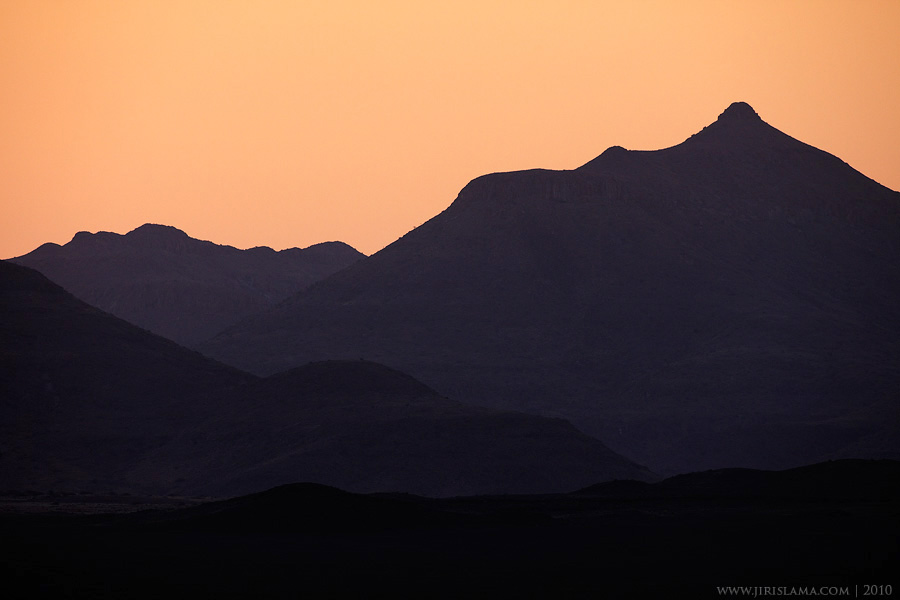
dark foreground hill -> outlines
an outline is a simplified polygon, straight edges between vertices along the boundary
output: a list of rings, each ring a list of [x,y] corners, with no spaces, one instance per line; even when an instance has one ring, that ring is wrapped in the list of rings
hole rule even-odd
[[[365,357],[406,371],[442,393],[465,402],[563,417],[655,470],[675,472],[727,467],[784,468],[837,457],[900,457],[900,233],[900,195],[863,176],[836,157],[794,139],[763,122],[750,106],[737,102],[713,123],[681,144],[659,151],[629,151],[616,146],[572,172],[538,170],[487,175],[470,182],[447,210],[378,253],[313,286],[266,313],[244,321],[200,347],[208,355],[261,375],[315,359]]]
[[[239,320],[273,305],[313,283],[350,265],[365,256],[342,242],[321,243],[304,249],[294,248],[277,252],[267,247],[258,247],[246,250],[194,239],[174,227],[146,224],[124,235],[107,232],[80,232],[64,246],[48,243],[12,261],[36,269],[80,299],[127,321],[187,346],[198,343]]]
[[[246,385],[258,378],[225,366],[83,303],[34,270],[0,260],[0,489],[135,489],[158,490],[159,472],[154,480],[135,482],[127,473],[150,451],[167,443],[179,431],[194,429],[220,408],[220,397],[228,390]]]
[[[449,496],[462,494],[560,492],[575,489],[589,481],[629,478],[654,479],[650,472],[609,450],[599,441],[584,434],[564,420],[462,405],[442,397],[407,375],[371,362],[358,361],[313,363],[243,387],[233,400],[242,410],[219,413],[200,426],[187,431],[156,453],[150,462],[177,465],[179,476],[192,484],[174,484],[174,492],[198,492],[219,497],[264,489],[289,481],[315,481],[358,492],[399,491],[434,496]],[[187,457],[194,470],[181,466]]]
[[[771,471],[748,469],[723,469],[677,475],[656,483],[633,481],[616,481],[599,483],[579,491],[575,494],[609,498],[707,498],[753,500],[860,500],[900,501],[900,462],[891,460],[873,460],[845,459],[779,471]]]
[[[292,484],[254,495],[177,510],[146,511],[129,515],[78,517],[61,514],[14,514],[23,501],[4,502],[0,520],[5,542],[0,551],[0,574],[11,590],[43,591],[46,595],[132,597],[389,597],[494,598],[610,597],[614,598],[815,596],[892,596],[898,550],[898,462],[841,461],[782,472],[734,471],[724,483],[717,473],[698,473],[653,484],[639,484],[646,493],[621,496],[585,491],[568,494],[531,496],[489,496],[436,499],[389,495],[358,495],[312,484]],[[764,494],[735,494],[737,488],[751,490],[762,480],[774,482]],[[813,480],[831,483],[812,494],[796,494]],[[702,487],[702,493],[684,488],[685,477]]]
[[[599,479],[653,477],[650,473],[561,420],[464,406],[446,399],[406,375],[376,364],[360,361],[313,364],[263,380],[215,362],[81,302],[36,271],[7,262],[0,264],[0,490],[70,490],[227,495],[247,493],[298,480],[340,485],[355,491],[397,491],[436,495],[572,490]]]

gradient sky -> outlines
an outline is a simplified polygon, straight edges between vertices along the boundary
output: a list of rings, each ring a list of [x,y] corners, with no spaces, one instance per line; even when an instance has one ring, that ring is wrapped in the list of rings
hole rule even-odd
[[[176,226],[194,237],[242,247],[266,245],[279,249],[338,239],[371,254],[446,208],[468,181],[481,174],[538,167],[561,169],[578,167],[614,144],[635,150],[674,146],[712,121],[734,100],[748,101],[764,120],[790,135],[829,152],[891,189],[900,190],[900,0],[533,1],[371,2],[243,0],[0,0],[0,258],[21,255],[48,241],[66,243],[79,230],[126,232],[148,221]]]

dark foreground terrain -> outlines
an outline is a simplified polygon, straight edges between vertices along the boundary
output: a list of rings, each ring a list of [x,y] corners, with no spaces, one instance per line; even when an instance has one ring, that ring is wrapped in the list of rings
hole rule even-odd
[[[402,495],[357,495],[314,484],[293,484],[245,497],[181,508],[159,508],[126,514],[74,515],[72,506],[59,513],[23,514],[24,499],[7,502],[0,523],[4,588],[22,590],[21,597],[371,597],[664,597],[678,591],[680,597],[728,597],[719,586],[750,586],[746,597],[753,597],[753,586],[796,596],[800,589],[846,588],[847,597],[861,597],[876,584],[897,595],[898,534],[900,463],[889,461],[840,461],[785,471],[722,470],[678,476],[659,483],[611,482],[568,494],[431,499]]]

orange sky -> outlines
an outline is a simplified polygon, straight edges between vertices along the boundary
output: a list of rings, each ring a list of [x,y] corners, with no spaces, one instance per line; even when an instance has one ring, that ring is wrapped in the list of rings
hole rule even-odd
[[[886,186],[900,190],[900,0],[527,1],[377,2],[242,0],[0,0],[0,258],[21,255],[48,241],[66,243],[78,230],[126,232],[148,221],[176,226],[194,237],[239,246],[301,247],[325,240],[342,240],[370,254],[446,208],[467,181],[484,173],[531,168],[575,168],[615,144],[638,150],[673,146],[711,122],[734,100],[748,101],[766,121],[793,136],[836,155]]]

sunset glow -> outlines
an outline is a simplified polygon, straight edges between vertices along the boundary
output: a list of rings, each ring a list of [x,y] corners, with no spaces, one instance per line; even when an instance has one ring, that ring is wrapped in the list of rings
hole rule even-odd
[[[194,237],[242,247],[266,245],[279,249],[339,239],[370,255],[447,207],[467,181],[484,173],[532,168],[574,169],[614,144],[635,150],[674,146],[712,121],[733,101],[748,101],[765,121],[794,137],[836,155],[890,189],[900,190],[900,3],[896,1],[788,1],[456,2],[236,1],[214,0],[74,2],[3,0],[0,4],[0,159],[0,258],[22,255],[46,241],[65,243],[79,230],[126,232],[146,222],[172,224]]]

